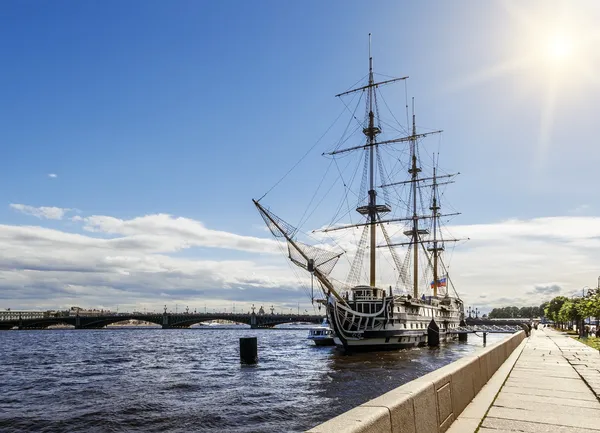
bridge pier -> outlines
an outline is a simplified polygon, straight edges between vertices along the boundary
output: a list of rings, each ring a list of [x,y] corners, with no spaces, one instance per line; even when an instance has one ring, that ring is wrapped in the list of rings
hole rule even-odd
[[[251,329],[257,329],[258,327],[258,325],[256,315],[253,310],[250,319],[250,323]]]

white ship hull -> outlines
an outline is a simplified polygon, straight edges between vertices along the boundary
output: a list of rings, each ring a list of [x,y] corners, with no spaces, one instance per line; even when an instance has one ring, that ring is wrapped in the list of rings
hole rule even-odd
[[[428,343],[428,333],[435,332],[434,338],[439,338],[439,343],[455,339],[457,335],[452,333],[452,329],[459,326],[462,314],[462,304],[455,298],[447,298],[441,301],[439,299],[415,300],[397,296],[390,296],[385,298],[350,301],[346,306],[334,298],[330,297],[327,310],[329,321],[335,332],[334,342],[346,350],[379,350],[405,348],[423,346]]]

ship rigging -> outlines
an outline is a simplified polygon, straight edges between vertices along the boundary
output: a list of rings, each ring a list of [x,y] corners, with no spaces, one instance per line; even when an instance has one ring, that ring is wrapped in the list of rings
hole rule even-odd
[[[388,128],[406,132],[402,136],[379,140],[384,122],[379,110],[378,95],[381,87],[407,81],[408,77],[392,78],[376,82],[369,40],[369,72],[366,84],[336,95],[340,98],[358,94],[365,99],[365,118],[358,128],[364,137],[362,144],[342,148],[350,137],[343,137],[333,150],[323,152],[323,156],[335,159],[358,153],[363,170],[360,182],[343,182],[344,187],[358,186],[356,212],[362,217],[362,222],[337,224],[349,212],[339,216],[340,205],[332,223],[312,232],[315,236],[335,236],[348,243],[347,233],[363,229],[350,251],[353,255],[345,281],[333,278],[332,273],[341,257],[350,255],[322,245],[318,247],[299,240],[299,230],[276,215],[262,204],[263,197],[253,201],[271,233],[287,243],[287,256],[293,264],[307,271],[316,279],[324,297],[328,319],[335,332],[335,343],[349,350],[409,347],[452,338],[451,329],[458,327],[463,315],[463,304],[454,288],[443,257],[446,244],[459,241],[445,235],[441,225],[448,218],[455,216],[457,212],[442,213],[440,187],[453,183],[458,173],[439,173],[439,154],[434,153],[425,173],[421,154],[421,140],[432,135],[439,135],[441,131],[417,132],[413,100],[411,127]],[[378,266],[385,271],[378,274],[377,256],[388,259],[389,266]],[[404,180],[395,180],[403,171],[409,177]],[[367,252],[369,257],[367,266],[362,265]],[[347,191],[341,202],[349,200]],[[390,280],[390,284],[381,286],[384,280]],[[399,233],[407,240],[397,240]],[[390,160],[386,165],[384,157]]]

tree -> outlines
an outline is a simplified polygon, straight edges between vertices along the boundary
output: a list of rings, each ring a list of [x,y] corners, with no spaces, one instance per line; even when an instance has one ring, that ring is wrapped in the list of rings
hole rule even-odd
[[[581,318],[589,317],[593,317],[600,318],[600,292],[596,290],[590,290],[587,296],[581,299],[577,306],[578,312]]]
[[[556,323],[560,323],[562,322],[559,317],[559,313],[564,303],[569,299],[563,296],[557,296],[550,301],[545,308],[544,312],[545,316]]]

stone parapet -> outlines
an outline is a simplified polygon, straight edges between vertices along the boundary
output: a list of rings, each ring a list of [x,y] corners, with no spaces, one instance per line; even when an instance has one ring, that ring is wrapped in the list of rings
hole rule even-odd
[[[456,419],[526,336],[524,331],[520,331],[474,354],[463,358],[423,376],[363,404],[311,429],[306,433],[444,433]]]

